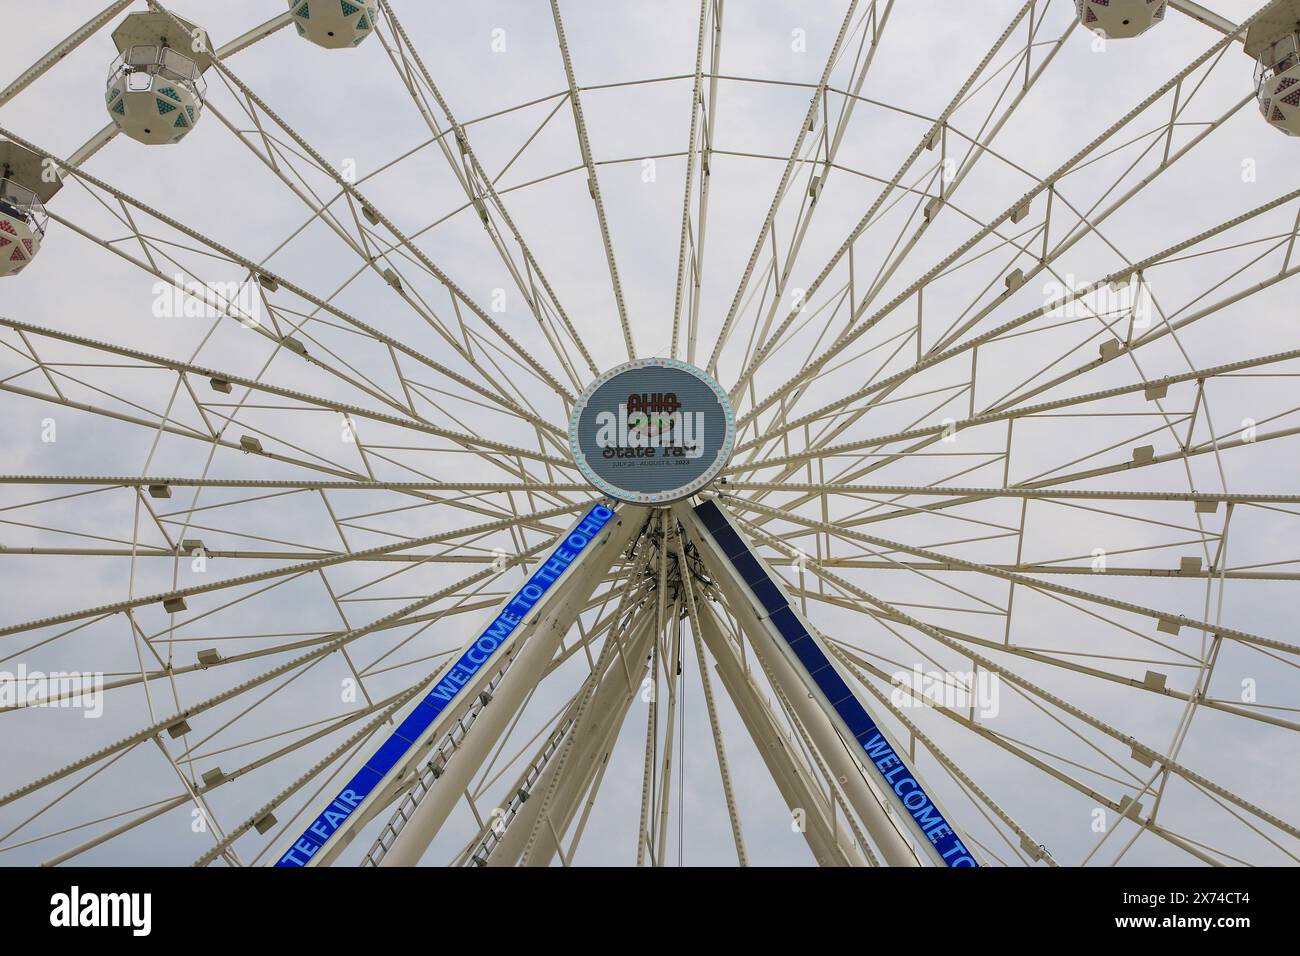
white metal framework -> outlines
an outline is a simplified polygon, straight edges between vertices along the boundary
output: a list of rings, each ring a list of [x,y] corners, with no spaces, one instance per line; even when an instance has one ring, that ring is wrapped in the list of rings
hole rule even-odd
[[[1297,145],[1259,115],[1254,57],[1300,25],[1292,2],[1162,2],[1132,39],[1091,33],[1072,0],[761,2],[471,4],[378,0],[204,4],[121,0],[54,27],[20,23],[0,100],[4,192],[44,239],[0,285],[0,582],[0,863],[311,864],[460,866],[815,862],[824,866],[1300,863],[1300,638],[1300,448]],[[581,548],[566,544],[602,499],[572,461],[567,424],[576,399],[608,369],[646,357],[691,363],[729,389],[736,429],[729,465],[688,500],[664,508],[622,503]],[[69,102],[63,80],[98,84],[115,51],[108,33],[135,13],[195,36],[203,126],[151,147]],[[449,699],[352,804],[337,802],[438,687]],[[551,579],[468,672],[462,662],[549,566]],[[333,806],[332,843],[299,843]]]

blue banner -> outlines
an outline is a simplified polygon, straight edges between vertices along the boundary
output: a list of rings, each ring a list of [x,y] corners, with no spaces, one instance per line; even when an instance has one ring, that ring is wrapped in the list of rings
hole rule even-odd
[[[463,688],[490,660],[523,619],[566,571],[614,515],[614,510],[597,504],[564,539],[541,566],[502,609],[494,621],[462,655],[303,833],[277,863],[276,867],[304,867],[326,844],[357,807],[365,800],[384,777],[409,751],[443,710],[447,708]]]
[[[896,795],[919,831],[934,847],[945,864],[950,867],[978,867],[978,863],[840,675],[794,611],[782,591],[715,503],[708,501],[694,508],[697,516],[754,595],[797,659],[845,723],[877,772],[882,783]]]

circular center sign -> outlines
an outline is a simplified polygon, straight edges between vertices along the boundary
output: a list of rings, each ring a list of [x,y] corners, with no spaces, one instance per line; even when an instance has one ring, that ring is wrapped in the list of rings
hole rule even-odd
[[[658,504],[685,498],[708,484],[728,462],[735,442],[735,419],[728,395],[709,375],[692,365],[672,359],[648,358],[627,363],[604,373],[579,396],[570,421],[570,444],[579,468],[590,483],[610,497],[631,503]]]

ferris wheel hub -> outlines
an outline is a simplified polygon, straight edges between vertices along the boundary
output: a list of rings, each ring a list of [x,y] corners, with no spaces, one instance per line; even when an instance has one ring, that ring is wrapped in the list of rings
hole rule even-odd
[[[728,394],[708,373],[676,359],[649,358],[636,360],[607,371],[584,390],[573,408],[570,424],[570,445],[580,471],[595,488],[617,500],[644,505],[662,505],[693,495],[712,482],[729,461],[735,442],[735,417]]]

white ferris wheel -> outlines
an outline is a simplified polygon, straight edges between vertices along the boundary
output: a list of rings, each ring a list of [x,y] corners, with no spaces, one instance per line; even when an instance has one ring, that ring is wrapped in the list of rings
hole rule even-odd
[[[77,1],[9,22],[0,98],[0,594],[0,863],[281,866],[794,864],[928,866],[1293,864],[1300,861],[1300,392],[1300,143],[1300,1],[1004,0],[722,0],[423,3],[406,0]]]

